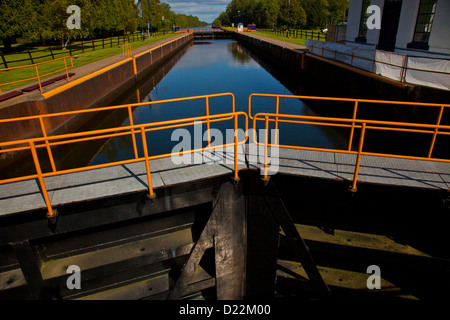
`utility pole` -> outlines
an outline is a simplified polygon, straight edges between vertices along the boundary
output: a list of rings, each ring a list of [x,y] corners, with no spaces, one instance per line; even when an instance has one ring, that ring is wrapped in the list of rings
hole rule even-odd
[[[290,12],[290,0],[288,0],[288,16],[287,27],[286,38],[290,37],[289,36],[289,28]]]
[[[141,1],[139,1],[139,5],[138,8],[139,12],[139,16],[141,20],[141,32],[140,39],[141,37],[143,42],[144,41],[144,37],[143,24],[143,19],[142,6]]]
[[[148,9],[149,19],[148,30],[148,34],[149,40],[152,36],[151,20],[150,11],[150,4],[149,0],[147,0],[148,4]]]

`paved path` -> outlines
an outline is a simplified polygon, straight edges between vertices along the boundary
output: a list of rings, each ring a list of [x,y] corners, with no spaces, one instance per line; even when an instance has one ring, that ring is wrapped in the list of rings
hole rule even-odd
[[[254,34],[250,32],[244,32],[243,34],[249,37],[250,37],[263,40],[269,43],[275,44],[283,47],[295,50],[303,51],[307,50],[307,47],[303,45],[296,44],[285,41],[279,40],[264,36]]]

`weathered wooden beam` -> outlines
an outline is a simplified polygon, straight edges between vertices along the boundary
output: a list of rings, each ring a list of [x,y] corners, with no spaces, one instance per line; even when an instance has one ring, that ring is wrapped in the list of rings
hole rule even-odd
[[[245,232],[244,223],[245,211],[242,210],[244,203],[244,198],[239,190],[239,184],[237,188],[232,182],[222,184],[216,197],[215,204],[213,211],[190,255],[183,267],[180,275],[168,299],[179,299],[189,294],[193,294],[192,287],[193,283],[196,276],[195,272],[199,265],[207,249],[214,248],[215,256],[215,279],[217,295],[217,299],[222,300],[234,300],[242,298],[244,281],[245,259]]]

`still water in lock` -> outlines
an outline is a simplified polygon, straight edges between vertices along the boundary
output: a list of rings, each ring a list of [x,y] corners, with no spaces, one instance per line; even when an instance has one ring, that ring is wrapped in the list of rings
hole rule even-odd
[[[294,94],[270,73],[268,67],[259,64],[241,44],[234,40],[205,40],[198,41],[184,49],[162,67],[126,95],[113,104],[153,101],[231,92],[235,97],[236,111],[248,112],[248,98],[253,93],[263,93],[289,95]],[[320,127],[312,125],[280,124],[279,143],[328,148],[346,149],[349,130],[339,130],[327,127]],[[202,116],[206,115],[206,106],[205,99],[191,101],[146,105],[135,108],[133,112],[133,122],[137,124]],[[92,158],[91,164],[97,164],[134,158],[132,140],[130,136],[109,139]],[[173,129],[150,132],[146,136],[149,146],[149,155],[170,153],[181,140],[172,139]],[[299,99],[288,99],[280,98],[280,113],[303,115],[316,115],[315,110]],[[209,102],[210,114],[215,114],[232,112],[232,104],[231,97],[212,97]],[[259,112],[275,112],[275,98],[255,97],[252,100],[252,114]],[[211,128],[222,130],[233,127],[233,120],[227,122],[211,124]],[[137,133],[136,138],[139,152],[142,157],[141,137]],[[131,123],[125,114],[122,125],[126,126]],[[241,128],[245,127],[241,116],[239,123]],[[193,134],[193,126],[184,128]],[[252,128],[252,122],[249,118],[249,127]]]

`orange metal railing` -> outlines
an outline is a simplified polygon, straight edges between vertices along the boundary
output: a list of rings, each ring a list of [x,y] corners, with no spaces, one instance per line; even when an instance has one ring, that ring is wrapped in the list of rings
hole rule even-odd
[[[126,42],[122,44],[122,52],[123,58],[127,57],[131,57],[132,55],[132,53],[131,44],[127,42]]]
[[[36,174],[0,180],[0,184],[10,183],[32,179],[38,179],[47,208],[49,218],[53,218],[57,215],[52,208],[44,178],[71,173],[145,161],[148,183],[149,197],[154,198],[149,160],[164,158],[173,156],[206,151],[221,148],[226,148],[234,146],[235,157],[234,162],[234,178],[238,180],[238,145],[246,143],[247,135],[243,141],[238,141],[238,117],[245,117],[245,132],[247,132],[248,120],[245,112],[235,112],[235,96],[229,93],[217,94],[142,103],[77,111],[51,114],[11,119],[1,119],[0,124],[20,121],[39,120],[42,132],[42,137],[5,142],[0,142],[0,154],[10,152],[25,151],[30,150],[36,170]],[[124,136],[131,136],[133,142],[134,158],[129,160],[118,161],[105,164],[65,170],[57,170],[52,151],[52,147],[87,141]],[[148,145],[145,134],[147,132],[195,125],[206,122],[208,133],[208,144],[205,148],[184,151],[177,153],[170,153],[153,156],[149,156]],[[118,127],[52,136],[48,135],[44,120],[51,118],[94,112],[119,110],[117,109],[128,109],[130,126]],[[202,116],[135,125],[133,119],[132,109],[140,106],[192,100],[204,100],[206,104],[206,115]],[[211,145],[209,130],[211,123],[233,120],[234,118],[234,127],[235,131],[234,142],[221,145]],[[209,102],[210,98],[230,96],[232,100],[232,109],[230,113],[210,115]],[[37,153],[38,148],[46,148],[52,168],[50,172],[43,172],[40,160]],[[142,136],[143,151],[144,157],[139,157],[136,139],[137,134]]]
[[[39,86],[40,91],[42,91],[41,79],[50,75],[60,72],[65,71],[68,81],[70,81],[69,72],[68,74],[68,69],[73,68],[73,56],[67,56],[61,58],[34,64],[3,69],[0,69],[0,72],[8,72],[21,69],[28,68],[34,68],[36,73],[36,77],[29,78],[0,84],[0,87],[3,86],[34,80],[38,80]],[[38,66],[54,62],[64,60],[64,68],[59,69],[45,74],[39,74]],[[68,66],[67,59],[70,59],[70,66]],[[0,94],[2,93],[0,89]]]
[[[407,102],[371,100],[264,94],[253,94],[249,96],[248,113],[242,112],[236,112],[234,95],[230,93],[217,94],[148,102],[93,109],[42,115],[11,119],[0,119],[0,124],[12,123],[31,120],[38,121],[42,132],[42,136],[34,138],[4,142],[0,142],[0,154],[11,152],[30,151],[36,171],[35,174],[0,180],[0,184],[36,179],[39,181],[44,200],[48,210],[48,218],[54,218],[56,214],[52,207],[44,179],[48,177],[144,161],[148,180],[148,193],[151,198],[155,197],[151,179],[151,170],[149,160],[164,158],[234,146],[234,178],[238,180],[238,146],[247,142],[248,118],[253,119],[253,128],[257,129],[257,122],[263,122],[266,130],[264,142],[256,141],[256,130],[253,130],[253,142],[265,148],[264,173],[264,180],[268,175],[268,148],[277,147],[292,149],[332,152],[356,155],[355,171],[353,176],[352,191],[356,190],[361,159],[362,156],[376,156],[420,160],[429,160],[450,163],[450,159],[433,158],[432,154],[437,135],[450,135],[450,126],[441,124],[444,111],[449,105]],[[119,161],[103,164],[63,170],[57,168],[53,157],[52,148],[57,146],[100,139],[107,139],[120,136],[131,136],[133,145],[134,155],[132,159]],[[278,130],[280,123],[305,124],[350,129],[349,146],[346,150],[288,145],[280,145],[278,136],[270,143],[268,139],[268,129],[272,122]],[[432,138],[428,155],[423,157],[369,152],[363,150],[365,137],[368,130],[394,131],[431,134]],[[169,153],[150,156],[148,149],[147,132],[171,129],[195,125],[199,123],[206,124],[208,141],[206,147],[174,153]],[[86,113],[118,110],[123,109],[128,111],[129,125],[120,127],[57,135],[50,135],[46,123],[53,118],[62,116],[67,117]],[[422,106],[439,108],[436,124],[428,124],[361,119],[357,117],[358,106],[362,103]],[[146,123],[138,125],[134,123],[133,114],[133,108],[155,104],[163,104],[190,100],[205,101],[205,115],[187,118]],[[353,109],[353,118],[345,118],[310,116],[286,114],[280,113],[280,98],[303,99],[310,99],[320,101],[343,101],[352,103]],[[221,145],[212,145],[210,132],[212,123],[234,120],[234,142]],[[252,116],[252,97],[265,97],[276,98],[275,112],[257,113]],[[210,98],[231,96],[231,109],[229,113],[211,115],[210,108]],[[37,149],[43,149],[47,152],[51,167],[47,172],[43,172]],[[245,119],[245,138],[239,142],[238,132],[240,117]],[[352,145],[356,129],[360,131],[357,150],[352,150]],[[138,148],[136,140],[136,135],[141,135],[143,156],[139,156]]]
[[[311,46],[312,50],[317,49],[321,49],[321,57],[324,57],[324,51],[328,51],[334,53],[334,58],[333,60],[337,61],[337,55],[343,55],[351,57],[350,65],[352,66],[355,59],[365,60],[371,62],[372,62],[372,68],[371,72],[374,73],[376,64],[379,63],[384,65],[401,69],[399,80],[401,83],[406,82],[405,80],[406,74],[408,70],[418,71],[432,73],[446,75],[450,75],[449,72],[433,70],[422,69],[414,68],[407,66],[407,58],[401,66],[400,65],[374,59],[363,57],[356,55],[352,52],[351,54],[343,52],[337,51],[335,48],[334,50],[322,47]],[[314,55],[316,53],[310,52]],[[343,61],[338,61],[341,62]]]
[[[256,130],[253,130],[253,142],[259,146],[265,147],[264,174],[264,179],[267,179],[268,156],[268,148],[273,147],[292,149],[332,152],[358,155],[357,156],[351,191],[356,191],[356,187],[360,165],[361,155],[420,160],[424,160],[450,163],[450,159],[433,158],[432,154],[436,139],[438,135],[450,135],[450,126],[446,125],[441,125],[442,116],[445,108],[449,108],[450,105],[391,101],[368,100],[360,99],[329,98],[317,97],[284,95],[262,94],[252,94],[249,98],[249,104],[248,115],[253,121],[253,128],[256,129],[257,125],[257,121],[263,121],[265,130],[264,143],[258,142],[256,138]],[[338,128],[349,128],[350,132],[349,145],[347,150],[286,145],[280,145],[278,135],[275,135],[274,142],[269,144],[268,137],[269,125],[272,121],[275,125],[275,129],[279,129],[279,123],[307,124],[321,126],[329,126]],[[422,157],[370,152],[363,151],[364,141],[367,130],[395,131],[400,132],[421,133],[433,135],[427,156]],[[362,103],[370,103],[400,105],[439,107],[438,117],[435,125],[428,124],[357,119],[358,105]],[[344,101],[353,103],[353,118],[349,119],[345,118],[310,116],[295,115],[279,113],[279,98],[308,99],[323,101]],[[251,113],[252,105],[252,97],[276,97],[275,113],[256,113],[253,117]],[[352,151],[352,146],[355,129],[361,129],[357,151]]]

